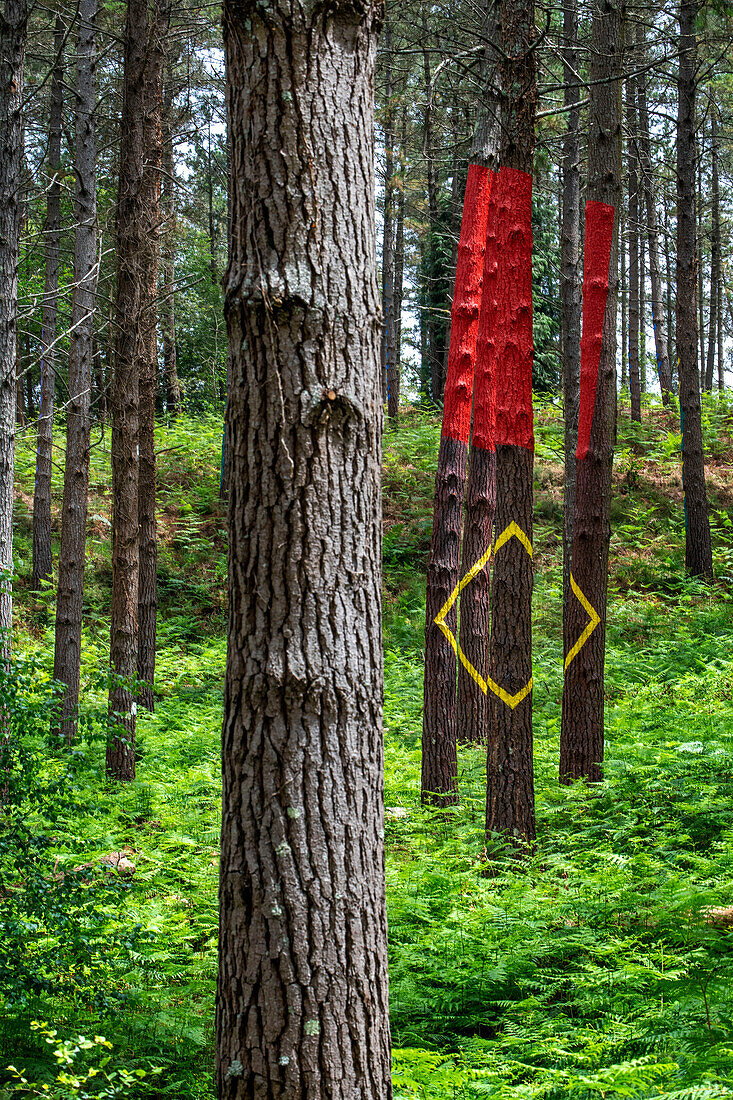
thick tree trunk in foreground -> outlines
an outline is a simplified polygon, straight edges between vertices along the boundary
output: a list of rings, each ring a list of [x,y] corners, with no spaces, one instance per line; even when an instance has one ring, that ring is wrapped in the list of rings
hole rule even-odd
[[[696,41],[695,32],[696,0],[682,0],[679,9],[680,36],[679,41],[680,54],[678,84],[677,171],[676,331],[683,458],[682,467],[685,507],[686,545],[686,568],[694,576],[713,579],[712,550],[707,503],[700,403],[700,377],[697,359],[696,281],[697,275],[695,197],[696,162],[695,153],[695,89]]]
[[[442,435],[436,475],[432,539],[427,574],[423,731],[422,736],[422,801],[442,805],[456,800],[457,756],[456,704],[457,612],[462,524],[474,378],[474,368],[481,302],[490,188],[490,170],[472,163],[469,168],[458,253],[456,279],[452,311],[451,339],[445,395]]]
[[[232,463],[230,498],[230,625],[223,736],[223,812],[220,899],[220,961],[217,1006],[217,1084],[219,1100],[391,1100],[388,1010],[382,786],[381,519],[381,387],[379,377],[380,310],[374,246],[373,81],[376,38],[383,5],[367,1],[256,4],[227,0],[224,9],[233,187],[232,236],[225,302],[234,369],[227,417]]]
[[[616,398],[616,340],[618,261],[618,214],[621,196],[621,96],[623,17],[615,0],[596,0],[591,31],[588,178],[585,232],[580,411],[576,464],[577,474],[575,518],[573,531],[571,585],[572,597],[564,601],[564,643],[565,661],[559,777],[564,782],[579,778],[600,779],[604,745],[604,675],[612,461],[615,436]]]
[[[16,387],[17,297],[23,145],[21,114],[23,71],[28,12],[27,0],[5,0],[0,9],[0,653],[5,660],[11,651],[13,542],[12,536]]]
[[[56,16],[53,46],[55,59],[51,80],[48,155],[48,173],[50,180],[47,195],[47,211],[44,229],[45,247],[45,280],[42,317],[41,397],[37,438],[37,453],[33,516],[32,584],[35,590],[52,578],[51,490],[54,400],[56,383],[56,340],[58,324],[58,297],[61,230],[61,184],[60,180],[64,67],[63,51],[65,28],[61,15]]]
[[[139,535],[138,495],[139,485],[139,368],[145,300],[140,262],[146,251],[145,172],[146,49],[150,30],[147,0],[128,0],[125,42],[123,106],[121,124],[120,172],[116,228],[117,268],[116,301],[115,365],[112,393],[112,448],[113,540],[110,660],[111,664],[110,709],[113,727],[107,750],[107,774],[126,781],[135,777],[135,738],[137,703],[130,682],[137,674],[138,663]]]
[[[156,477],[155,438],[154,429],[158,365],[157,342],[157,315],[161,209],[160,204],[162,153],[162,85],[165,38],[168,32],[171,12],[170,0],[156,0],[146,60],[145,157],[143,196],[145,253],[141,258],[142,295],[139,370],[140,449],[138,510],[140,543],[137,670],[140,683],[139,703],[151,712],[154,708],[154,685],[157,629],[157,556]]]
[[[503,93],[501,163],[497,184],[497,243],[499,262],[497,276],[495,422],[496,458],[496,508],[492,594],[490,731],[487,761],[486,841],[496,833],[531,842],[535,837],[532,701],[533,465],[534,445],[532,391],[533,344],[531,207],[536,99],[534,2],[502,0],[500,8],[502,50],[501,79]]]
[[[94,348],[94,310],[97,281],[96,156],[95,116],[96,94],[96,54],[95,37],[98,0],[81,0],[79,8],[79,28],[76,65],[75,164],[76,171],[74,284],[69,355],[69,402],[67,414],[67,439],[55,634],[54,679],[66,685],[62,706],[62,734],[70,745],[76,735],[79,698],[84,574],[90,454],[90,405]]]

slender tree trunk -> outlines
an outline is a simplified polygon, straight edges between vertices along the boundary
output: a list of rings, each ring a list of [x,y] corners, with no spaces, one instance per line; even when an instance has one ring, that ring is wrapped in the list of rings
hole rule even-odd
[[[596,0],[592,18],[589,106],[588,177],[585,230],[580,412],[576,461],[577,475],[575,520],[573,530],[571,589],[575,600],[567,599],[564,605],[567,615],[564,624],[565,677],[563,693],[560,759],[560,782],[581,778],[600,780],[604,745],[604,675],[608,561],[610,538],[611,479],[616,413],[616,336],[618,280],[618,215],[621,199],[623,13],[616,0]]]
[[[407,138],[407,110],[403,108],[400,152],[400,184],[397,196],[396,228],[395,233],[393,317],[394,321],[394,358],[398,388],[397,397],[399,402],[399,391],[401,379],[402,312],[404,292],[405,231],[405,154]]]
[[[165,41],[169,28],[172,0],[156,0],[146,61],[145,156],[143,191],[145,253],[141,258],[142,296],[139,371],[140,446],[138,511],[140,548],[138,622],[138,655],[137,670],[140,683],[139,703],[151,712],[154,708],[154,686],[157,628],[157,526],[156,503],[155,412],[156,387],[158,372],[157,315],[161,209],[160,204],[162,153],[162,85]]]
[[[181,415],[181,393],[177,367],[177,350],[175,320],[175,261],[177,228],[176,205],[176,186],[173,135],[173,101],[174,95],[172,74],[170,68],[164,91],[163,118],[162,184],[161,200],[163,223],[161,258],[162,277],[160,313],[163,347],[164,383],[167,415],[174,419]]]
[[[380,308],[374,246],[373,139],[373,72],[380,3],[277,0],[266,9],[225,0],[224,27],[232,147],[233,213],[226,309],[234,368],[227,418],[233,464],[230,497],[230,624],[223,735],[223,812],[220,894],[220,957],[217,1008],[217,1085],[219,1100],[387,1100],[391,1099],[383,824],[382,675],[380,585],[381,523],[381,387],[379,381]],[[326,230],[314,236],[300,209],[318,211]]]
[[[713,579],[712,551],[707,502],[701,419],[695,300],[697,265],[695,227],[695,186],[696,166],[695,151],[696,77],[695,72],[697,48],[695,30],[697,0],[681,0],[679,8],[680,37],[679,44],[677,155],[677,208],[676,329],[682,438],[682,466],[686,529],[686,568],[694,576]]]
[[[490,732],[487,759],[486,840],[497,833],[531,842],[535,835],[532,706],[533,466],[534,446],[532,392],[533,343],[532,280],[532,180],[537,92],[533,43],[536,37],[533,0],[500,0],[502,109],[500,167],[497,183],[497,245],[499,260],[497,277],[495,423],[496,455],[496,508],[492,597]]]
[[[657,372],[663,404],[668,407],[672,390],[672,377],[663,302],[662,282],[659,255],[659,233],[654,182],[646,87],[646,73],[640,72],[637,79],[640,163],[646,212],[647,236],[651,290],[652,323],[654,332]],[[638,22],[636,32],[639,59],[643,62],[647,56],[643,24]]]
[[[76,66],[75,165],[76,169],[74,283],[69,358],[69,401],[67,413],[67,438],[55,633],[54,679],[66,686],[62,703],[61,732],[70,745],[76,736],[80,683],[82,616],[90,455],[90,407],[94,345],[94,310],[98,274],[97,251],[96,168],[95,108],[96,104],[96,25],[98,0],[80,0]]]
[[[16,428],[24,427],[26,419],[24,393],[24,361],[22,351],[22,343],[18,335],[16,338]]]
[[[142,344],[143,312],[147,304],[140,262],[145,253],[147,223],[145,201],[146,75],[147,45],[150,34],[147,0],[128,0],[125,36],[124,76],[119,185],[116,228],[117,264],[115,354],[112,399],[113,558],[112,562],[110,711],[114,726],[107,750],[107,774],[125,781],[135,778],[135,740],[137,701],[131,683],[138,671],[138,618],[140,550],[138,503],[140,455],[140,357],[144,354]]]
[[[459,652],[457,695],[457,737],[461,741],[486,744],[488,737],[489,709],[489,642],[491,617],[489,568],[496,500],[496,458],[494,434],[494,383],[496,372],[496,338],[498,254],[497,230],[496,171],[498,165],[500,100],[496,89],[497,68],[493,49],[489,46],[485,51],[482,76],[485,89],[479,111],[471,159],[472,163],[486,165],[491,171],[486,238],[474,376],[473,428],[468,468],[464,530],[462,547]],[[486,43],[496,43],[498,28],[497,13],[493,3],[488,1],[481,35]]]
[[[706,381],[705,329],[703,260],[704,250],[703,203],[702,169],[704,138],[704,119],[700,135],[695,137],[695,145],[697,193],[696,222],[697,220],[696,257],[697,285],[699,328],[699,383],[701,392],[705,389]]]
[[[646,303],[647,299],[646,288],[647,284],[646,275],[646,240],[644,232],[640,230],[639,235],[639,365],[641,394],[648,393],[646,341],[647,327],[646,323],[647,315]],[[643,214],[643,209],[640,203],[639,208],[640,219]]]
[[[42,317],[41,399],[37,435],[37,452],[33,518],[32,583],[35,590],[52,578],[51,509],[52,448],[54,399],[56,382],[56,345],[58,311],[59,262],[61,234],[61,184],[60,180],[64,67],[63,48],[66,29],[60,13],[56,18],[54,33],[54,63],[51,81],[48,156],[48,173],[51,179],[47,194],[47,211],[44,229],[45,245],[45,281]]]
[[[640,279],[639,196],[636,95],[636,77],[630,77],[626,84],[626,99],[629,212],[629,350],[628,354],[632,421],[641,423],[641,383],[639,353],[640,345]]]
[[[724,390],[725,382],[724,348],[723,331],[723,292],[722,267],[718,283],[717,309],[718,309],[717,327],[718,341],[718,388],[720,393]]]
[[[388,20],[385,26],[385,43],[387,76],[386,91],[387,100],[385,122],[385,178],[384,225],[382,268],[384,325],[383,338],[383,359],[384,363],[388,414],[391,425],[397,427],[399,408],[399,374],[396,367],[394,299],[394,266],[395,256],[394,233],[394,110],[392,100],[394,93],[392,74],[392,45],[391,26]]]
[[[28,10],[27,0],[4,0],[0,12],[0,656],[6,661],[10,654],[12,618],[12,535],[16,386],[17,298],[23,152],[21,109]]]
[[[676,336],[674,319],[672,266],[671,261],[671,243],[672,235],[669,223],[668,205],[664,203],[664,232],[663,236],[664,242],[666,282],[667,287],[666,292],[667,330],[669,336],[670,362],[671,375],[674,387],[677,374],[676,351]]]
[[[711,106],[711,229],[711,251],[710,300],[706,380],[706,391],[712,392],[715,375],[715,359],[718,342],[718,303],[721,274],[721,238],[719,172],[719,140],[715,107]]]
[[[429,48],[429,25],[427,13],[423,4],[421,11],[423,38],[423,63],[425,103],[423,121],[423,144],[426,167],[429,229],[431,235],[437,231],[439,221],[438,194],[435,169],[433,134],[432,83],[431,62]],[[428,304],[426,320],[426,333],[431,375],[431,388],[433,402],[438,405],[443,403],[446,379],[443,375],[443,362],[438,352],[436,319],[431,308]]]
[[[576,481],[575,450],[577,441],[580,391],[581,294],[580,269],[580,91],[577,74],[580,70],[580,53],[578,43],[578,13],[577,0],[563,0],[563,77],[565,85],[565,104],[569,109],[563,148],[561,250],[561,289],[563,384],[565,423],[565,447],[563,577],[565,595],[570,591],[570,569]]]
[[[621,397],[627,391],[629,382],[628,359],[629,337],[628,314],[627,246],[627,221],[624,201],[622,194],[621,215],[619,237],[620,274],[621,324]]]

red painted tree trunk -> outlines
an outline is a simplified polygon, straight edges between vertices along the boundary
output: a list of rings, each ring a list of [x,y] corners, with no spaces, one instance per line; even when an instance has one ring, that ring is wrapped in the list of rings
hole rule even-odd
[[[472,164],[469,169],[459,247],[451,326],[451,341],[444,404],[443,430],[437,469],[432,541],[427,578],[424,701],[422,752],[422,801],[442,804],[456,800],[456,699],[457,611],[461,534],[476,349],[480,309],[490,186],[489,169]]]

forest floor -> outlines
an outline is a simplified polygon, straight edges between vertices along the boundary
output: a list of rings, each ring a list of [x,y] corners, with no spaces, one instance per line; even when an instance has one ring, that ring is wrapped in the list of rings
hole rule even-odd
[[[557,404],[538,403],[535,482],[534,714],[538,833],[536,849],[524,859],[498,850],[484,876],[484,751],[460,749],[460,805],[439,817],[419,808],[425,578],[440,420],[406,409],[400,429],[386,435],[384,557],[387,856],[391,996],[396,1100],[500,1098],[733,1097],[733,930],[719,912],[733,903],[733,407],[715,397],[703,404],[717,582],[709,589],[684,578],[684,521],[676,418],[649,402],[640,427],[622,410],[615,467],[607,666],[606,779],[593,789],[557,785],[562,677],[562,418]],[[213,417],[160,428],[160,608],[156,714],[140,717],[138,779],[122,788],[104,783],[108,606],[111,581],[109,439],[96,436],[92,469],[81,736],[73,755],[48,753],[46,732],[52,664],[54,594],[30,591],[32,441],[22,439],[17,462],[15,688],[4,688],[25,747],[15,832],[0,841],[0,868],[15,867],[15,885],[0,891],[0,1067],[12,1062],[33,1077],[47,1073],[50,1047],[31,1021],[46,1020],[61,1038],[97,1032],[114,1044],[114,1068],[147,1073],[126,1085],[130,1096],[210,1098],[216,962],[221,707],[226,648],[226,532],[219,501],[220,421]],[[99,1064],[101,1047],[79,1053],[77,1065]]]

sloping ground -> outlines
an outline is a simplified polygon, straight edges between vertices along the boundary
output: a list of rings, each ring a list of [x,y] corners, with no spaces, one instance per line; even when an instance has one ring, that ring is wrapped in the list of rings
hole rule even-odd
[[[557,787],[561,676],[562,423],[557,406],[539,407],[536,473],[535,722],[539,842],[522,863],[499,851],[483,876],[483,753],[475,748],[460,751],[461,804],[450,816],[435,818],[419,809],[424,569],[429,543],[434,472],[439,420],[411,410],[385,442],[385,688],[387,833],[395,1082],[397,1099],[498,1097],[709,1097],[733,1095],[732,932],[710,912],[733,904],[733,617],[731,610],[733,477],[730,408],[714,399],[705,405],[717,582],[709,591],[684,579],[679,444],[672,417],[657,407],[646,408],[641,429],[621,417],[615,479],[607,687],[607,775],[597,790]],[[49,840],[37,860],[60,899],[82,864],[98,916],[84,909],[70,947],[43,958],[54,929],[24,917],[15,929],[0,923],[0,945],[16,942],[16,982],[1,983],[6,1002],[0,1025],[0,1061],[31,1066],[45,1049],[28,1022],[48,1018],[61,1033],[100,1030],[115,1043],[121,1065],[163,1069],[140,1084],[139,1095],[209,1098],[215,969],[221,679],[225,660],[225,525],[218,499],[220,425],[213,419],[160,430],[161,619],[157,714],[140,722],[142,753],[137,782],[119,791],[102,783],[110,557],[108,452],[95,448],[84,665],[85,723],[70,775],[42,746],[42,704],[51,665],[53,599],[29,593],[32,456],[25,442],[18,453],[16,646],[30,668],[24,702],[40,788],[53,772],[58,807],[53,820],[38,806],[33,828]],[[136,867],[132,875],[109,870],[112,853],[120,853]]]

